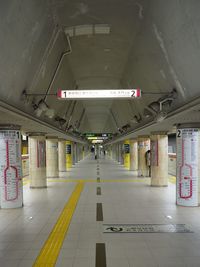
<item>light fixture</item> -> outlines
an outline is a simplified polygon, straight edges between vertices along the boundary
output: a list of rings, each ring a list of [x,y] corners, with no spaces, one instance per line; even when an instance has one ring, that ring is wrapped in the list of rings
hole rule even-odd
[[[136,124],[140,122],[141,122],[141,116],[139,115],[137,116],[136,114],[130,121],[132,122],[130,123]]]
[[[124,124],[126,125],[122,126],[122,130],[125,131],[126,131],[131,127],[130,124]]]
[[[160,111],[157,115],[155,119],[157,122],[162,122],[167,116],[167,112],[161,111]]]
[[[42,99],[41,99],[38,104],[38,109],[39,109],[43,112],[44,112],[48,110],[48,106],[44,100]]]
[[[145,107],[144,110],[143,114],[145,118],[148,118],[153,116],[153,114],[151,110],[150,111],[148,107]]]
[[[64,118],[57,116],[55,118],[55,122],[56,120],[59,124],[61,128],[66,122],[66,120]]]
[[[53,109],[47,109],[45,112],[45,116],[51,119],[55,116],[55,110]]]

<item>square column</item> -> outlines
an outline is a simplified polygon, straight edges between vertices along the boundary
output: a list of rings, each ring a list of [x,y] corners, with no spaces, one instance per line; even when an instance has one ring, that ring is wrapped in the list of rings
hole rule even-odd
[[[66,166],[67,171],[68,170],[72,168],[72,143],[71,141],[67,141],[65,142],[66,148],[66,164],[65,162]]]
[[[167,132],[153,132],[150,137],[151,141],[151,148],[150,152],[151,158],[150,166],[151,170],[151,186],[155,186],[159,187],[168,186],[168,137],[166,133]]]
[[[29,136],[28,142],[29,154],[29,172],[30,184],[30,188],[45,188],[47,187],[46,174],[46,138],[44,134],[38,133],[31,133]]]
[[[139,136],[138,139],[138,175],[141,176],[149,176],[149,170],[146,159],[146,153],[149,149],[150,151],[150,140],[149,136]]]
[[[124,143],[124,165],[126,169],[130,170],[130,140],[125,140]]]
[[[56,137],[46,137],[46,172],[47,178],[56,178],[59,176],[58,169],[58,138]]]
[[[130,170],[133,171],[137,171],[138,169],[138,144],[137,139],[131,139],[130,142]]]
[[[62,177],[66,175],[66,153],[65,142],[67,142],[63,139],[59,139],[58,142],[58,165],[59,177]]]

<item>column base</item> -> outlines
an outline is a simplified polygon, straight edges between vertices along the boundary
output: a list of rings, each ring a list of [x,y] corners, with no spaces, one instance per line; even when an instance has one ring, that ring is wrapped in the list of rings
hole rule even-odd
[[[47,188],[47,186],[30,186],[30,189],[42,189]]]
[[[168,185],[151,185],[151,187],[168,187]]]
[[[59,173],[59,177],[65,177],[67,175],[67,171],[60,171]]]

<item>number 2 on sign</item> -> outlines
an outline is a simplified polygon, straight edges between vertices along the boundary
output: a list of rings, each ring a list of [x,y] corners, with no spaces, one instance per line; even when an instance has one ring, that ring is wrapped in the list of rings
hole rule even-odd
[[[135,90],[130,91],[132,92],[131,97],[135,97]]]
[[[177,137],[181,137],[181,130],[178,130],[177,133]]]

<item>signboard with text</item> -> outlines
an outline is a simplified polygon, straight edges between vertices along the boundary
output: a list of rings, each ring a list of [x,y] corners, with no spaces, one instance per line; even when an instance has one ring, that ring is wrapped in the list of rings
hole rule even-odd
[[[177,204],[185,206],[198,206],[198,160],[199,154],[198,156],[199,138],[199,130],[194,128],[188,128],[184,129],[178,129],[177,132]]]
[[[114,89],[108,90],[108,89],[88,90],[63,90],[59,89],[57,93],[57,97],[60,99],[94,99],[98,98],[102,99],[107,98],[137,98],[141,97],[141,90],[139,89]]]

